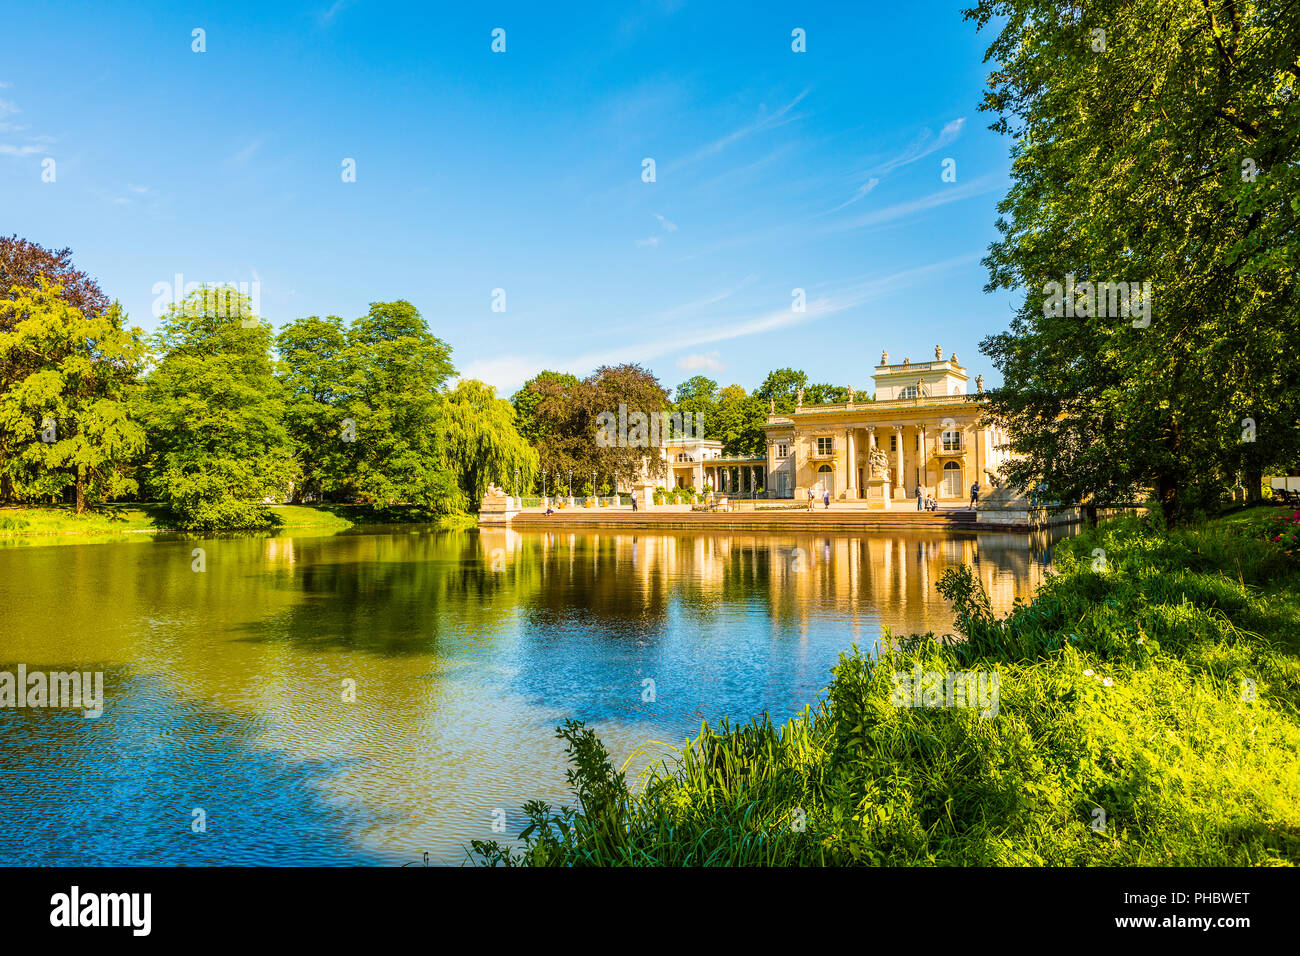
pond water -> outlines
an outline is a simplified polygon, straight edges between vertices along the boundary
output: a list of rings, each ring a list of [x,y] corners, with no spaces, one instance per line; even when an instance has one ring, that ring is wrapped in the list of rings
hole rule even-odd
[[[463,862],[468,840],[517,836],[526,799],[570,802],[564,780],[564,750],[553,729],[568,716],[587,721],[632,772],[709,720],[786,719],[817,700],[840,653],[855,643],[870,652],[886,627],[900,633],[951,630],[951,613],[934,586],[944,569],[965,562],[976,569],[999,610],[1033,593],[1064,530],[1032,535],[952,536],[857,534],[446,531],[386,526],[337,535],[168,539],[0,549],[0,672],[103,672],[105,704],[98,719],[71,708],[0,708],[0,864],[337,865]]]

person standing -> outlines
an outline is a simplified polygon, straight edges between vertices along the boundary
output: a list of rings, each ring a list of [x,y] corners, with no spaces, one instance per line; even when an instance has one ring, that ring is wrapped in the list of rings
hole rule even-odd
[[[830,497],[828,488],[823,492],[824,504],[827,511],[829,508]]]
[[[971,484],[971,489],[970,509],[974,510],[978,504],[979,496],[979,486],[977,481]]]
[[[923,494],[921,486],[918,484],[916,491],[916,504],[917,510],[923,510]]]
[[[808,490],[808,510],[811,512],[814,508],[814,492],[811,486]]]

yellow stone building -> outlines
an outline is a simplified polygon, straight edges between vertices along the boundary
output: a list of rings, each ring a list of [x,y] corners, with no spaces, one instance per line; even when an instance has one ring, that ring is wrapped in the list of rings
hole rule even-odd
[[[875,400],[858,400],[851,394],[847,404],[805,406],[800,395],[792,415],[769,415],[764,427],[767,439],[766,488],[768,496],[804,498],[810,488],[819,499],[827,489],[835,500],[866,500],[869,506],[888,507],[914,506],[917,489],[945,504],[969,499],[971,484],[978,483],[983,497],[1009,453],[1004,446],[1007,438],[999,429],[978,424],[984,409],[982,375],[972,396],[968,390],[968,376],[954,354],[945,360],[937,345],[933,362],[891,364],[885,352],[874,372]]]

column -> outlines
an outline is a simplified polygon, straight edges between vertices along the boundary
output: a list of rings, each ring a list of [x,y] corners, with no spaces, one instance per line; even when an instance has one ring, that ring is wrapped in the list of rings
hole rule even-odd
[[[926,486],[927,482],[927,462],[928,458],[927,441],[927,427],[923,424],[918,426],[920,436],[918,458],[918,481],[922,486]],[[934,492],[927,485],[925,493],[930,494]]]
[[[904,429],[902,425],[893,426],[896,439],[896,450],[895,485],[897,489],[895,496],[905,495],[905,482],[903,472],[904,453],[903,446],[903,437]]]
[[[846,431],[847,472],[846,499],[854,499],[858,497],[856,486],[856,457],[855,452],[854,429],[850,426]]]

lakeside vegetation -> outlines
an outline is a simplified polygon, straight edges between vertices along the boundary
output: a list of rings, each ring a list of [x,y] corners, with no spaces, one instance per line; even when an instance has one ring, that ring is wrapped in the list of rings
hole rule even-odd
[[[570,721],[556,732],[568,742],[575,807],[558,809],[529,802],[522,848],[475,840],[471,859],[489,865],[1265,865],[1300,864],[1300,561],[1269,540],[1279,509],[1266,508],[1192,527],[1171,529],[1136,517],[1113,519],[1057,545],[1056,572],[1031,600],[997,620],[977,580],[964,568],[949,570],[939,587],[956,611],[957,640],[931,634],[893,637],[877,659],[845,653],[818,705],[778,727],[765,718],[740,726],[704,724],[697,736],[631,788],[591,729]],[[997,673],[1000,700],[995,718],[968,707],[899,706],[894,674],[921,671]]]
[[[184,532],[167,506],[157,503],[109,504],[78,514],[72,505],[0,508],[0,544],[41,545],[116,540],[125,534],[147,539],[152,535]],[[356,527],[419,523],[442,528],[468,528],[476,526],[475,518],[467,515],[451,515],[430,519],[418,509],[397,507],[379,508],[370,505],[326,504],[322,505],[268,505],[266,532],[310,530],[316,533],[330,534]]]

